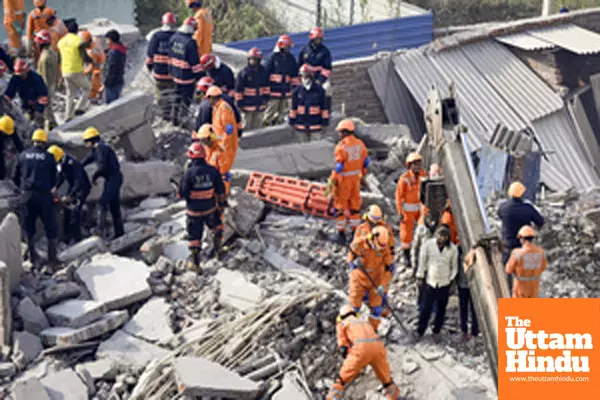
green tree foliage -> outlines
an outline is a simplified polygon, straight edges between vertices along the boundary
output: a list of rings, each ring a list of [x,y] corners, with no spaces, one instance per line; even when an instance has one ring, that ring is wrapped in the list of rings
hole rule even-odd
[[[270,11],[259,8],[250,1],[238,0],[204,0],[204,6],[211,10],[215,24],[214,41],[219,43],[256,38],[264,36],[277,35],[285,30]],[[145,33],[158,26],[163,13],[170,11],[176,13],[181,21],[191,15],[191,11],[187,8],[185,0],[136,0],[137,20],[139,28]]]

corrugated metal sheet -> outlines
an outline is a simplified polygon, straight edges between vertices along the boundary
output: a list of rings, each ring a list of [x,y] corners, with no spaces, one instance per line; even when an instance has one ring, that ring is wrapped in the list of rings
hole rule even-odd
[[[563,101],[557,94],[528,67],[504,46],[492,41],[484,41],[461,47],[460,49],[485,79],[515,111],[527,120],[537,119],[563,108]]]
[[[582,145],[566,110],[564,108],[560,110],[533,122],[533,128],[542,145],[544,151],[555,151],[555,154],[548,155],[549,161],[553,168],[548,168],[548,162],[543,162],[542,169],[542,180],[550,186],[565,187],[573,186],[581,190],[600,184],[600,177],[596,173],[584,153]],[[558,176],[554,171],[560,171],[562,176]]]
[[[535,37],[531,35],[526,32],[522,33],[518,33],[494,38],[503,43],[523,50],[530,51],[549,49],[556,47],[554,44]]]
[[[480,195],[484,203],[485,203],[491,194],[502,190],[504,182],[504,178],[508,159],[508,155],[503,151],[491,147],[484,143],[479,155],[480,159],[478,168],[477,185]]]
[[[422,115],[415,112],[415,108],[420,109],[399,76],[394,71],[394,65],[392,57],[388,57],[380,62],[375,63],[369,68],[368,72],[375,91],[383,106],[385,114],[389,122],[395,124],[403,124],[408,126],[414,139],[418,141],[422,135],[426,130]]]
[[[423,15],[400,18],[325,30],[325,41],[332,54],[333,61],[368,56],[381,51],[394,51],[400,49],[408,49],[418,47],[430,42],[433,38],[433,15],[429,13]],[[275,46],[277,36],[228,43],[227,46],[243,50],[248,50],[253,47],[257,47],[262,50],[264,54],[270,54]],[[297,56],[304,45],[308,40],[308,32],[303,32],[290,35],[295,44],[291,51]]]
[[[588,159],[596,170],[599,171],[600,157],[600,148],[595,136],[589,119],[581,98],[586,92],[583,92],[576,95],[568,101],[568,110],[572,120],[583,143],[585,143],[584,149]],[[588,95],[590,94],[589,88],[587,91]]]
[[[600,52],[600,35],[596,33],[572,24],[564,24],[547,28],[543,28],[529,31],[528,33],[535,37],[554,44],[577,54],[592,54]]]

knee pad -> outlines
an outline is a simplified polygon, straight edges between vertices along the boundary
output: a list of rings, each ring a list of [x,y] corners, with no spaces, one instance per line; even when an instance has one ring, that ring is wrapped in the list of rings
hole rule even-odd
[[[371,307],[371,315],[374,317],[381,317],[383,311],[383,307],[381,306]]]

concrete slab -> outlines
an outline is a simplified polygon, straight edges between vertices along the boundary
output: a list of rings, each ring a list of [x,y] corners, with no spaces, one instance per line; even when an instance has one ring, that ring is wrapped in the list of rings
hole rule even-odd
[[[72,299],[62,302],[47,309],[46,313],[53,326],[58,327],[80,328],[88,324],[101,318],[105,312],[105,307],[103,303],[96,301]]]
[[[85,342],[89,340],[103,335],[118,328],[128,320],[129,316],[127,311],[124,310],[120,311],[111,311],[104,315],[98,320],[90,324],[80,328],[58,327],[49,328],[41,332],[41,338],[44,345],[49,347],[54,346],[60,346],[71,345]]]
[[[14,363],[10,362],[0,362],[0,377],[3,378],[9,378],[15,375],[16,373],[16,366]]]
[[[23,263],[21,248],[21,230],[18,217],[13,213],[8,213],[0,225],[0,260],[4,262],[8,268],[9,274],[9,282],[10,290],[13,291],[18,288],[22,272],[22,261]],[[0,181],[1,184],[6,181]],[[4,191],[6,187],[0,190]]]
[[[3,261],[0,261],[0,348],[5,347],[9,348],[11,344],[12,332],[12,309],[10,289],[10,278],[9,280],[10,273],[9,269]]]
[[[243,378],[234,372],[216,363],[205,359],[193,357],[183,357],[176,360],[174,364],[176,380],[177,380],[179,391],[186,396],[199,397],[233,398],[241,400],[248,399],[253,399],[258,395],[259,389],[259,384],[248,379]]]
[[[72,261],[85,255],[89,256],[106,251],[106,248],[101,238],[97,236],[92,236],[79,242],[74,245],[69,247],[58,255],[59,260],[64,263],[68,263]]]
[[[138,222],[149,221],[153,220],[159,222],[165,222],[169,220],[171,216],[164,210],[160,209],[145,209],[127,216],[126,220],[129,221]]]
[[[142,200],[141,203],[140,201],[139,207],[146,210],[154,210],[161,209],[168,206],[169,205],[169,201],[164,197],[153,197]]]
[[[157,233],[162,236],[171,236],[181,232],[186,229],[187,219],[186,215],[183,214],[178,216],[174,216],[174,218],[167,222],[163,223],[159,225]]]
[[[243,275],[239,272],[229,270],[225,268],[220,268],[215,278],[220,284],[220,295],[219,302],[239,310],[244,311],[254,308],[261,302],[264,294],[261,288],[245,279]]]
[[[152,126],[147,122],[138,127],[135,128],[121,137],[120,146],[125,152],[127,159],[136,161],[148,159],[152,154],[156,143],[156,138]]]
[[[19,203],[19,195],[16,187],[12,181],[8,180],[0,180],[0,220],[2,220],[11,212],[18,213]]]
[[[108,254],[105,254],[96,256],[88,263],[80,267],[76,273],[77,277],[85,284],[93,299],[105,304],[108,310],[120,309],[138,301],[144,300],[151,296],[151,291],[146,281],[149,275],[149,270],[143,262],[138,261],[128,258],[120,257]]]
[[[78,365],[83,369],[87,370],[92,379],[97,380],[114,380],[118,374],[118,368],[117,364],[113,361],[109,359],[100,359],[98,360],[84,363]]]
[[[281,389],[272,396],[272,400],[311,400],[312,398],[305,390],[301,384],[302,380],[296,372],[289,372],[284,375],[282,381],[282,385]]]
[[[44,387],[52,400],[87,400],[89,392],[87,387],[73,370],[69,368],[49,375],[41,379],[41,383]]]
[[[174,261],[181,260],[186,260],[190,254],[187,241],[177,241],[168,243],[163,246],[163,255],[169,259]]]
[[[173,162],[159,161],[155,160],[141,163],[121,162],[121,168],[124,178],[124,182],[121,188],[121,201],[133,200],[150,196],[165,194],[169,194],[173,192],[173,188],[170,183],[170,180],[178,175],[180,170],[179,166]],[[88,201],[98,201],[102,192],[103,184],[102,178],[100,178],[97,185],[92,188]],[[85,170],[90,174],[95,170],[94,165]]]
[[[99,359],[103,358],[112,360],[119,365],[126,367],[132,367],[136,369],[144,369],[153,359],[161,359],[167,356],[169,352],[159,347],[134,337],[120,330],[112,335],[108,340],[103,342],[98,349],[96,355]]]
[[[13,400],[51,400],[51,398],[44,387],[38,379],[34,378],[28,378],[30,379],[22,380],[17,382],[13,385],[11,393]]]
[[[239,150],[236,157],[234,168],[256,171],[278,175],[293,176],[297,176],[303,178],[318,178],[327,176],[330,173],[334,163],[333,157],[335,146],[332,142],[325,140],[315,142],[291,144],[275,147],[270,147],[248,150]]]
[[[25,331],[13,333],[13,360],[17,366],[21,369],[32,361],[40,354],[43,349],[40,338],[37,336]]]
[[[65,282],[59,282],[51,285],[47,287],[40,293],[41,305],[43,307],[49,307],[58,303],[65,300],[78,297],[81,293],[81,287],[74,282],[69,281]]]
[[[39,335],[41,331],[49,327],[49,323],[41,308],[32,301],[29,297],[24,297],[19,303],[17,310],[17,315],[21,318],[25,330],[35,335]]]
[[[122,236],[111,241],[108,246],[108,251],[114,254],[123,252],[134,247],[138,246],[146,240],[156,234],[156,228],[153,226],[142,226],[138,228],[128,232]]]
[[[171,306],[162,298],[152,298],[147,302],[123,328],[124,331],[138,338],[154,343],[166,343],[172,339],[174,335],[170,327],[169,313]]]
[[[254,196],[238,188],[234,188],[235,190],[232,189],[229,201],[230,207],[233,211],[231,220],[233,224],[232,228],[241,235],[246,236],[252,232],[255,225],[263,215],[265,207],[265,203]]]
[[[112,29],[116,29],[120,34],[122,43],[127,47],[134,45],[138,41],[142,39],[142,36],[139,29],[135,25],[122,24],[118,24],[106,18],[97,18],[79,27],[82,29],[87,29],[94,36],[104,37],[107,32]]]

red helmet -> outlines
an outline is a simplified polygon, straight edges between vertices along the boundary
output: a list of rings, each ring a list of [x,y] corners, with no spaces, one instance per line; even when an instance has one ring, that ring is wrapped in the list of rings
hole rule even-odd
[[[307,64],[303,64],[300,69],[300,71],[299,71],[301,75],[304,74],[314,75],[314,69],[311,65]]]
[[[291,47],[293,46],[293,43],[291,37],[288,35],[282,35],[278,38],[277,45],[278,48]]]
[[[261,50],[255,46],[248,51],[248,58],[255,58],[262,59],[263,55]]]
[[[162,17],[162,25],[175,25],[177,22],[177,18],[174,13],[170,12],[166,12]]]
[[[184,25],[192,27],[195,30],[199,29],[198,28],[198,24],[194,17],[187,17],[184,22]]]
[[[214,79],[208,76],[205,76],[199,80],[196,86],[196,91],[203,92],[201,93],[206,93],[209,87],[213,85],[214,83]]]
[[[5,62],[0,60],[0,76],[6,73],[8,69],[6,64],[5,63]]]
[[[312,40],[318,38],[324,39],[324,34],[323,30],[319,27],[316,27],[312,29],[309,34],[309,40]]]
[[[209,70],[213,69],[216,63],[216,57],[212,54],[203,54],[200,60],[200,64],[204,70]]]
[[[189,159],[204,159],[205,157],[205,149],[204,147],[201,143],[195,142],[190,145],[190,146],[188,150],[187,155]]]
[[[51,38],[50,33],[48,30],[41,30],[35,35],[34,40],[37,44],[41,45],[44,44],[48,44],[51,42]]]
[[[19,58],[15,61],[14,66],[14,72],[17,76],[18,75],[28,72],[30,68],[28,62],[23,59]]]

